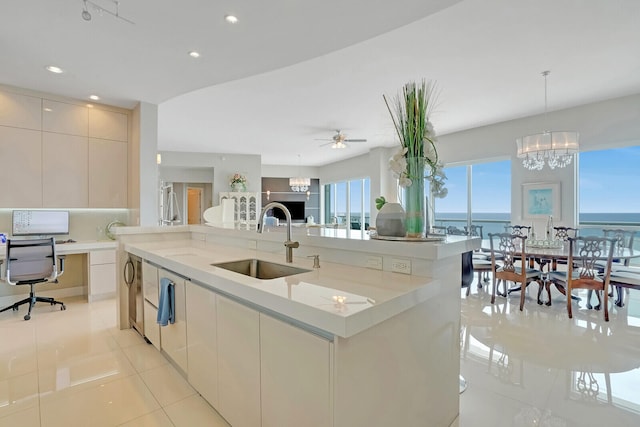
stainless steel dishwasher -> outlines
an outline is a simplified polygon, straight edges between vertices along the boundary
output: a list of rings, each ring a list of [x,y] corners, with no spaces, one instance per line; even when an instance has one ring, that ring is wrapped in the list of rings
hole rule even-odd
[[[129,320],[132,327],[139,333],[144,336],[144,322],[142,284],[142,259],[134,255],[129,254],[128,259],[124,266],[124,280],[128,288],[128,300]]]

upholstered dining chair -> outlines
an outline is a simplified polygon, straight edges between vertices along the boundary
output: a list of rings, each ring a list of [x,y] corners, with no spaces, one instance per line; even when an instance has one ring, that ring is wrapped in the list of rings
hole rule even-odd
[[[531,226],[519,225],[505,225],[505,232],[516,235],[529,237],[529,235],[531,231]]]
[[[452,235],[467,235],[466,231],[455,226],[448,226],[447,229],[447,234]]]
[[[520,311],[522,311],[524,306],[526,287],[532,282],[538,282],[539,287],[537,297],[538,303],[540,300],[540,295],[543,289],[542,272],[539,270],[527,267],[525,252],[525,244],[527,237],[519,235],[506,233],[488,233],[491,251],[491,260],[493,271],[493,282],[491,303],[494,304],[497,291],[498,282],[503,282],[504,293],[500,294],[507,297],[507,282],[511,282],[520,283]],[[502,257],[502,262],[498,264],[499,257]]]
[[[640,290],[640,267],[636,267],[632,266],[628,267],[612,267],[610,278],[610,286],[618,289],[618,296],[615,302],[616,306],[620,307],[624,307],[624,296],[623,289],[632,290],[630,289]]]
[[[466,234],[470,236],[479,237],[482,239],[484,238],[483,235],[483,227],[482,225],[478,225],[472,224],[470,227],[466,226],[464,227]]]
[[[623,260],[615,257],[615,252],[627,249],[632,252],[633,248],[635,231],[620,229],[603,229],[602,232],[605,238],[611,238],[616,240],[616,247],[614,251],[614,256],[612,260],[612,268],[615,269],[622,267],[629,267],[630,261],[628,257]],[[618,293],[623,291],[621,287],[611,287],[609,296],[613,296],[613,290],[616,289]],[[597,263],[598,267],[602,270],[604,269],[604,263],[601,261]],[[619,293],[617,300],[620,302],[623,298]],[[589,301],[591,296],[589,295]]]
[[[565,242],[570,238],[574,238],[578,236],[578,229],[576,228],[561,226],[553,226],[554,232],[554,240],[557,240]],[[551,263],[551,270],[555,271],[559,265],[566,265],[567,261],[563,259],[553,259]]]
[[[608,301],[612,259],[616,243],[614,239],[595,237],[569,238],[569,254],[567,271],[554,271],[549,274],[550,281],[564,287],[567,301],[567,309],[568,317],[572,319],[572,290],[577,289],[586,289],[590,291],[596,291],[599,303],[594,309],[598,310],[604,306],[604,320],[609,322]],[[604,260],[605,267],[603,271],[598,267],[597,262]],[[589,301],[587,306],[591,309]]]

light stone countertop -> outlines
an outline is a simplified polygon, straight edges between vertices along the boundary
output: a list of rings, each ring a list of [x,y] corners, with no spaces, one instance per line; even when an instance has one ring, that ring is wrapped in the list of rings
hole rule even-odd
[[[293,266],[309,269],[309,272],[281,278],[266,280],[257,279],[216,267],[210,264],[250,258],[257,258],[285,265],[282,255],[210,243],[198,240],[177,240],[145,243],[124,243],[124,250],[222,293],[250,303],[334,335],[347,338],[373,326],[439,294],[442,282],[428,277],[409,275],[322,261],[320,269],[312,269],[312,259],[294,257]],[[347,298],[342,304],[335,301],[334,296]]]

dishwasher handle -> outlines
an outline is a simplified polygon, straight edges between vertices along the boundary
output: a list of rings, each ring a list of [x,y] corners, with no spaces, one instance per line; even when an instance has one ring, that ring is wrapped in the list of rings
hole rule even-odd
[[[125,264],[123,274],[124,276],[124,280],[125,284],[129,287],[134,283],[135,277],[135,266],[130,257]]]

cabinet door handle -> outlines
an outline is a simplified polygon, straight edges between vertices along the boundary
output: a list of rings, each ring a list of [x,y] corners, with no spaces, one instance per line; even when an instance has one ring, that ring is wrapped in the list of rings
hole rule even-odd
[[[125,284],[129,287],[133,284],[135,276],[135,268],[133,263],[131,259],[129,259],[125,264],[123,273],[124,277]]]

